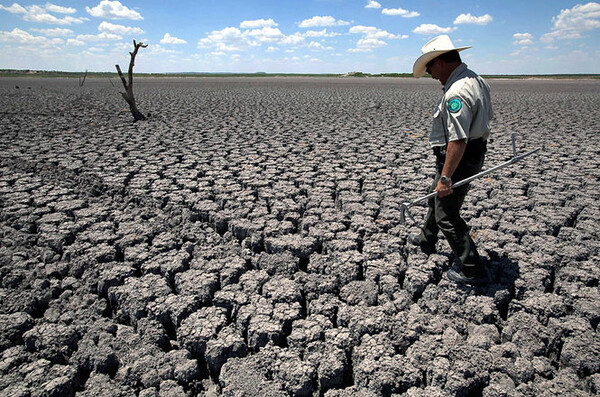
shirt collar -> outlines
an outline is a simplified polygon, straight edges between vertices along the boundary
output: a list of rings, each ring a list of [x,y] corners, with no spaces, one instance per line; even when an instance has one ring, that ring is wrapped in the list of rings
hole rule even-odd
[[[457,81],[459,76],[467,69],[467,65],[464,63],[462,63],[452,72],[443,88],[444,92],[446,92],[451,86],[455,81]]]

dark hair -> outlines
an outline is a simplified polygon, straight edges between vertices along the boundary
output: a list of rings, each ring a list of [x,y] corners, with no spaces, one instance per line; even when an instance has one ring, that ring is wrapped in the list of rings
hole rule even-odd
[[[447,63],[462,63],[462,61],[458,51],[456,50],[452,50],[452,51],[442,54],[437,57]]]

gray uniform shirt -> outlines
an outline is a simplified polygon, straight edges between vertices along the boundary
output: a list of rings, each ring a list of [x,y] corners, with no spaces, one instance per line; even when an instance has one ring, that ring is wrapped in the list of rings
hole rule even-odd
[[[447,142],[458,140],[470,140],[482,138],[486,141],[490,133],[490,121],[493,116],[489,85],[479,76],[474,72],[468,69],[466,64],[462,63],[450,75],[444,87],[444,94],[435,109],[433,115],[433,124],[429,139],[431,147],[446,146]]]

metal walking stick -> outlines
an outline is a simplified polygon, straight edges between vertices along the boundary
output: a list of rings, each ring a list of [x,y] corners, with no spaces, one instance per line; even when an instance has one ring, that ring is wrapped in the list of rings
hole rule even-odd
[[[486,170],[480,172],[470,177],[464,179],[453,184],[452,189],[467,184],[473,180],[489,174],[502,168],[506,167],[527,157],[539,151],[542,148],[538,148],[520,155],[517,154],[515,139],[515,134],[512,134],[512,139],[513,157],[509,160]],[[400,221],[402,224],[406,223],[406,214],[414,223],[415,220],[408,208],[418,203],[429,199],[436,196],[439,192],[435,191],[427,195],[408,202],[402,203],[400,208],[401,212],[401,216]]]

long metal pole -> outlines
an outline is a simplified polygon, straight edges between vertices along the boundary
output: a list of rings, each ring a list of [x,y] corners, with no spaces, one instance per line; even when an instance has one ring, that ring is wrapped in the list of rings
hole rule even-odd
[[[479,178],[486,175],[510,165],[527,157],[535,153],[541,149],[539,148],[536,149],[521,155],[515,156],[509,160],[505,162],[495,166],[491,168],[480,172],[470,177],[464,179],[453,184],[452,187],[453,188],[459,187],[468,183],[475,179]],[[437,196],[438,192],[435,191],[427,195],[419,198],[404,204],[407,206],[410,206],[433,197]]]

